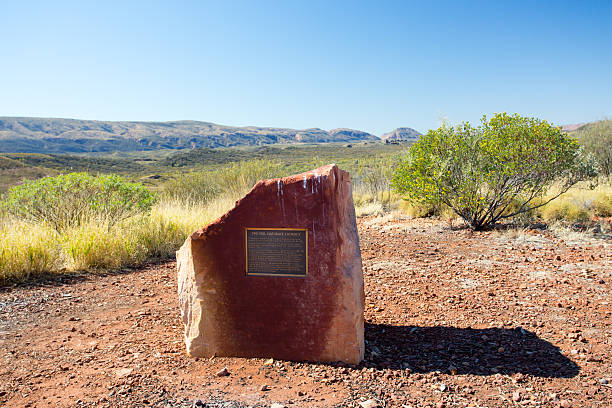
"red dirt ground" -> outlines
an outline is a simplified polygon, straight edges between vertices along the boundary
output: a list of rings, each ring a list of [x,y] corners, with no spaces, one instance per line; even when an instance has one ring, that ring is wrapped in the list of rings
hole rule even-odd
[[[454,230],[435,220],[396,220],[389,216],[359,219],[366,294],[366,360],[357,367],[351,366],[230,358],[191,359],[185,355],[177,299],[174,261],[105,275],[66,276],[0,289],[0,407],[147,407],[270,407],[274,402],[290,407],[351,407],[370,399],[373,407],[604,407],[612,405],[612,306],[610,302],[612,255],[610,241],[569,235],[561,239],[545,231],[473,233],[467,230]],[[230,376],[214,375],[225,366]]]

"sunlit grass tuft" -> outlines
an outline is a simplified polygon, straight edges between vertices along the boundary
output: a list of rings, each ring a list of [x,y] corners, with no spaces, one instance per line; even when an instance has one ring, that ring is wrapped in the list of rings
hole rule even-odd
[[[557,221],[578,222],[585,222],[597,218],[612,217],[612,185],[608,184],[602,184],[591,190],[585,186],[578,186],[571,189],[566,193],[542,207],[536,210],[536,216],[548,223]]]
[[[27,223],[8,220],[4,220],[0,227],[0,282],[15,279],[22,279],[56,270],[61,267],[61,249],[58,235],[50,228],[40,225],[32,225]]]
[[[148,215],[134,217],[116,225],[111,225],[103,220],[95,220],[64,230],[61,235],[42,223],[26,223],[4,219],[0,232],[0,281],[21,280],[40,274],[56,272],[61,270],[70,271],[118,268],[131,265],[136,265],[152,259],[161,259],[171,257],[182,244],[188,235],[215,219],[233,206],[234,200],[229,197],[219,197],[207,203],[188,203],[177,200],[163,201],[156,204]]]

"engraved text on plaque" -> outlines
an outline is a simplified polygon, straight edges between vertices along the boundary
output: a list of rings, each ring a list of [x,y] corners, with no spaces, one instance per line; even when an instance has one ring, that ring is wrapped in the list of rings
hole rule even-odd
[[[256,228],[246,228],[246,275],[288,276],[302,277],[307,275],[307,230],[286,228],[278,229]]]

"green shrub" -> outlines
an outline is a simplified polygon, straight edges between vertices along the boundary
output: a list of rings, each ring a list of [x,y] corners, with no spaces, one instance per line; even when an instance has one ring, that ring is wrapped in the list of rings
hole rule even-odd
[[[13,187],[6,193],[2,206],[10,216],[31,222],[46,222],[56,230],[60,231],[91,221],[101,221],[111,226],[129,217],[149,211],[154,201],[153,195],[142,185],[127,182],[117,175],[107,175],[93,176],[86,173],[72,173],[53,177],[47,177],[34,181],[26,181],[21,185]]]
[[[612,175],[612,120],[604,120],[585,125],[573,133],[584,147],[586,151],[592,153],[597,160],[599,167],[600,174],[608,177]]]
[[[557,197],[577,182],[595,175],[596,165],[592,157],[584,155],[577,141],[543,120],[504,114],[496,114],[489,121],[484,116],[480,127],[472,127],[468,122],[455,127],[443,126],[436,130],[431,130],[409,149],[406,159],[399,165],[392,179],[392,187],[407,199],[422,204],[445,204],[461,217],[474,229],[487,229],[492,227],[497,221],[530,211]],[[538,200],[554,182],[560,186],[559,193],[544,202]],[[519,200],[519,205],[510,212],[511,206]]]

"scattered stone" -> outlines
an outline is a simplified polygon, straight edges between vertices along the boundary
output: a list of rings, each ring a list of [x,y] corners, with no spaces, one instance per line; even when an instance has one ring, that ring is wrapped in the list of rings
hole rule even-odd
[[[227,367],[225,367],[214,374],[218,377],[222,377],[231,375]]]
[[[439,385],[439,389],[441,392],[445,392],[448,391],[448,386],[446,384],[442,383]]]
[[[198,399],[199,400],[194,401],[193,405],[192,406],[193,408],[197,408],[204,407],[205,405],[202,401]]]
[[[520,401],[522,397],[521,398],[521,393],[517,390],[513,392],[512,396],[512,400],[516,402],[518,402]]]
[[[374,400],[373,399],[369,399],[369,400],[359,402],[360,407],[365,408],[380,408],[380,404]]]
[[[283,404],[277,403],[273,403],[270,408],[285,408],[287,407]]]
[[[129,376],[133,371],[133,369],[131,368],[122,368],[115,371],[115,374],[117,378],[123,378]]]
[[[606,369],[612,307],[608,294],[612,288],[612,279],[605,278],[607,287],[595,284],[609,270],[608,246],[592,250],[599,255],[589,282],[583,279],[578,266],[589,253],[570,253],[565,244],[550,236],[549,250],[558,251],[548,257],[543,250],[534,254],[534,270],[547,270],[553,274],[546,280],[532,280],[526,269],[513,263],[524,244],[511,249],[506,236],[499,243],[493,235],[488,240],[461,229],[434,233],[440,220],[400,220],[390,216],[359,218],[368,310],[368,358],[373,345],[381,353],[361,365],[315,364],[273,360],[269,366],[263,365],[272,355],[256,359],[222,359],[185,361],[171,332],[182,336],[182,328],[174,327],[174,264],[154,265],[123,276],[106,275],[70,284],[75,296],[83,301],[66,308],[53,303],[63,291],[56,284],[31,287],[18,286],[0,293],[0,313],[3,317],[0,337],[7,343],[0,368],[0,405],[23,406],[40,404],[57,407],[81,397],[84,405],[123,405],[192,407],[199,394],[205,399],[195,407],[245,408],[245,398],[254,406],[265,408],[277,401],[289,407],[340,406],[344,398],[351,398],[353,407],[370,398],[390,407],[491,406],[561,408],[560,399],[565,406],[609,407],[612,378]],[[141,317],[142,304],[129,294],[138,294],[148,289],[149,308],[156,321]],[[435,241],[450,257],[432,260],[427,254]],[[483,283],[467,292],[459,282],[471,277]],[[117,378],[114,372],[126,367],[134,370],[125,378]],[[215,377],[215,372],[227,365],[231,378]],[[439,384],[448,380],[450,392],[440,393]],[[260,392],[262,383],[275,384],[269,392]],[[93,369],[102,374],[94,378],[81,373]],[[448,377],[454,365],[463,376]],[[564,262],[547,262],[559,252]],[[449,264],[465,252],[464,263]],[[183,374],[208,372],[208,378]],[[74,393],[78,390],[88,389],[87,398]],[[94,296],[84,295],[93,287],[99,288]],[[522,398],[516,403],[512,398],[516,389]],[[75,343],[62,342],[70,334]],[[581,337],[588,337],[589,346],[580,342]],[[118,280],[121,285],[103,286]],[[485,296],[490,291],[497,293],[496,297]],[[105,313],[89,314],[97,308]],[[36,319],[35,325],[21,323]],[[498,348],[508,345],[502,355]],[[96,338],[84,337],[97,332]]]
[[[261,386],[260,390],[263,391],[268,391],[272,388],[266,384],[265,384]]]

